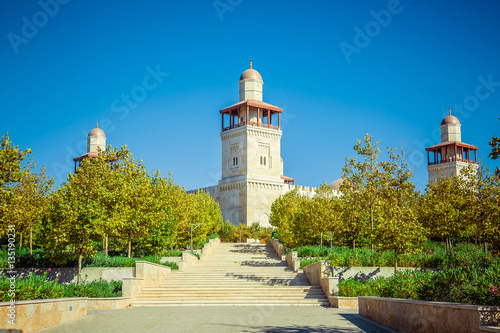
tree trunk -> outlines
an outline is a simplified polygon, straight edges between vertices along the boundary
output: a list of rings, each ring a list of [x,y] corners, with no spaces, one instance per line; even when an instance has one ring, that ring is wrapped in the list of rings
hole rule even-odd
[[[357,249],[356,248],[355,239],[353,239],[353,250]]]
[[[373,237],[374,228],[373,217],[373,203],[370,207],[370,216],[371,228],[370,241],[371,247],[371,251],[374,252]]]
[[[398,256],[397,250],[395,250],[395,273],[397,272],[398,264],[397,258]]]
[[[128,242],[128,258],[132,257],[131,256],[131,238],[129,235]]]
[[[105,255],[107,258],[108,254],[108,237],[106,234],[105,241]]]
[[[322,248],[323,240],[323,232],[321,232],[320,237],[320,248]]]
[[[32,225],[30,228],[30,254],[32,254]]]
[[[484,245],[484,251],[486,255],[488,250],[487,247],[487,243],[485,240]]]
[[[330,233],[330,252],[334,251],[333,250],[333,240],[332,233]]]
[[[83,252],[83,248],[80,252],[78,259],[78,275],[77,284],[80,285],[81,283],[81,276],[82,264]]]
[[[24,233],[20,232],[20,238],[19,249],[23,248],[22,247],[23,239],[23,234]]]

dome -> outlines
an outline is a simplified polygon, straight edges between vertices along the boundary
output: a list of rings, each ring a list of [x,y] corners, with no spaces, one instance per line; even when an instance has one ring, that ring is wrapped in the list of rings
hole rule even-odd
[[[255,79],[262,80],[262,78],[259,72],[251,68],[243,72],[241,76],[240,77],[240,82],[241,80],[250,79]]]
[[[447,116],[442,120],[441,125],[456,124],[460,124],[459,119],[454,116],[452,116],[451,114]]]
[[[341,178],[340,178],[336,180],[329,185],[329,186],[332,190],[336,191],[340,190],[340,185],[345,181]]]
[[[103,130],[99,128],[98,127],[98,123],[97,123],[95,128],[90,131],[88,135],[89,137],[92,136],[100,136],[105,137],[105,134]]]

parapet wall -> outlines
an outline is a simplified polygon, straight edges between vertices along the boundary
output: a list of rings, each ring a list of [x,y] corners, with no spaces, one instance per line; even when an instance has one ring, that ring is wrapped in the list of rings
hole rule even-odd
[[[359,303],[359,313],[360,315],[396,330],[403,332],[416,332],[420,333],[435,332],[457,332],[478,333],[487,331],[492,332],[487,326],[498,326],[500,323],[500,307],[490,306],[483,306],[441,302],[436,302],[376,297],[362,297],[358,297]]]

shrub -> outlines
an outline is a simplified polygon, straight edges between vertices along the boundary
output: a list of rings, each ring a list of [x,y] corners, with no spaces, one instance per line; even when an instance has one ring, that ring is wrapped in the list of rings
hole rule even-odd
[[[423,271],[409,270],[398,271],[395,275],[388,278],[378,278],[364,281],[350,279],[339,282],[339,296],[375,296],[445,302],[500,306],[500,265],[497,261],[486,258],[489,262],[448,268],[435,272],[428,270]]]
[[[78,285],[74,283],[68,284],[58,284],[57,280],[51,281],[46,281],[46,274],[42,275],[33,275],[25,279],[19,278],[15,278],[15,300],[52,299],[66,297],[89,297],[93,298],[118,297],[122,295],[121,289],[122,285],[122,281],[113,281],[109,282],[102,280],[85,283]],[[10,283],[6,276],[0,276],[0,301],[9,301]]]

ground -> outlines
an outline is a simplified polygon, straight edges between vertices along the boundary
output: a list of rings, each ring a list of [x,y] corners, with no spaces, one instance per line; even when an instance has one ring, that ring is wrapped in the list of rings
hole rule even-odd
[[[41,333],[58,333],[69,332],[73,333],[94,332],[167,332],[184,333],[201,332],[205,333],[244,332],[289,333],[318,332],[331,333],[335,332],[346,333],[356,333],[360,332],[377,333],[395,332],[359,316],[357,310],[343,310],[320,307],[273,306],[259,307],[230,306],[226,307],[212,306],[202,306],[190,307],[136,307],[117,310],[101,310],[89,311],[87,316],[79,319],[37,331]]]

